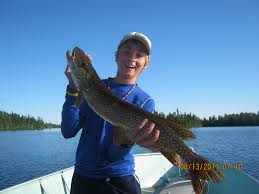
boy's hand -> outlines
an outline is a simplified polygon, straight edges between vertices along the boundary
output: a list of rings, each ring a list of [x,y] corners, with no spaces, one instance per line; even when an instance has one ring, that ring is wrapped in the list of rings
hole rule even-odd
[[[133,131],[132,138],[137,144],[141,146],[152,150],[153,151],[158,151],[156,148],[155,143],[158,139],[159,137],[160,131],[156,129],[153,128],[155,128],[155,124],[153,123],[151,123],[147,129],[143,130],[143,128],[146,124],[148,121],[148,119],[144,119],[137,128]]]
[[[69,82],[69,86],[74,89],[78,90],[74,83],[72,78],[71,71],[69,64],[69,63],[73,63],[72,53],[69,51],[66,52],[67,62],[67,66],[65,70],[65,74]]]
[[[65,70],[65,74],[69,82],[70,87],[77,90],[79,89],[76,87],[72,78],[70,66],[70,65],[68,64],[73,63],[73,57],[71,52],[69,51],[66,52],[67,62],[67,66]],[[89,62],[92,62],[93,61],[91,56],[86,53],[85,53]]]

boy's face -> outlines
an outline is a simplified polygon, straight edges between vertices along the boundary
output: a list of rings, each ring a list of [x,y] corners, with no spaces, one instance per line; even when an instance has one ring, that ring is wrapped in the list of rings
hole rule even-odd
[[[119,48],[117,58],[116,60],[118,65],[118,70],[117,75],[121,78],[130,82],[135,82],[136,79],[140,74],[147,64],[148,55],[145,47],[141,42],[129,40],[126,42]]]

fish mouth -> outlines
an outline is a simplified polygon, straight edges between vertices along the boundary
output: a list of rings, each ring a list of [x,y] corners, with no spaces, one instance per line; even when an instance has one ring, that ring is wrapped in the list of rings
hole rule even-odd
[[[87,66],[91,64],[91,60],[90,58],[84,51],[77,47],[76,46],[73,50],[72,54],[73,60],[73,65],[76,67],[81,67],[85,69],[87,68]]]

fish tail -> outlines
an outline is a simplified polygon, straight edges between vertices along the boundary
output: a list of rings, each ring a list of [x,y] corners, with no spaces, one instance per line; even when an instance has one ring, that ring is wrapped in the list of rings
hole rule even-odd
[[[202,193],[205,181],[213,181],[214,183],[218,183],[222,181],[220,180],[219,176],[224,177],[223,173],[218,170],[217,165],[214,165],[201,157],[197,155],[196,159],[193,160],[187,163],[187,165],[191,179],[192,184],[195,192],[198,194]]]
[[[181,162],[180,160],[180,156],[175,153],[165,152],[167,151],[161,151],[161,152],[164,156],[165,157],[175,166],[179,166]]]

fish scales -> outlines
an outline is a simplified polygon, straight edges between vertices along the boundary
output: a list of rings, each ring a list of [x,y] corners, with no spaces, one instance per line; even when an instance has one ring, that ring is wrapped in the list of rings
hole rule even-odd
[[[112,124],[115,128],[116,138],[119,138],[131,131],[137,128],[140,123],[146,118],[148,119],[148,123],[142,129],[144,132],[152,121],[155,125],[155,129],[161,130],[160,131],[159,139],[155,143],[155,145],[167,159],[174,164],[177,154],[188,164],[194,163],[205,164],[210,163],[194,152],[184,143],[183,139],[194,138],[194,134],[186,128],[174,122],[166,120],[124,101],[115,95],[103,84],[83,50],[77,47],[73,51],[74,62],[71,65],[72,77],[78,87],[83,94],[88,104],[98,115]],[[217,169],[190,169],[190,175],[193,187],[196,193],[201,193],[202,191],[205,180],[216,182],[221,182],[219,176],[224,177],[224,175]],[[122,137],[130,140],[126,142],[134,142],[134,140],[127,137]],[[154,133],[154,129],[152,133]],[[127,131],[127,133],[123,132]]]
[[[125,101],[119,99],[119,98],[115,100],[110,97],[114,97],[114,95],[110,95],[99,90],[96,90],[96,88],[95,84],[92,84],[89,88],[89,93],[91,94],[83,94],[87,96],[87,101],[90,107],[96,112],[103,118],[108,121],[112,124],[116,126],[123,127],[126,129],[129,129],[136,128],[141,121],[143,120],[141,116],[138,111],[136,111],[124,110],[120,108],[120,103]],[[98,102],[97,104],[95,103]]]

